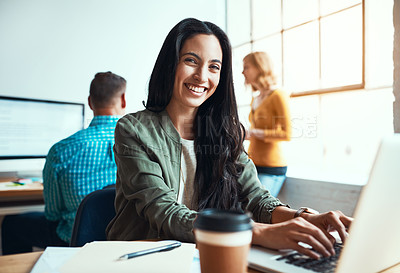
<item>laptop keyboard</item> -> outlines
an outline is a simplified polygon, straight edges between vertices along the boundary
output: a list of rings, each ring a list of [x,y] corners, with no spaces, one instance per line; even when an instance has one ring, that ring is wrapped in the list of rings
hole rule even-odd
[[[343,243],[335,243],[334,247],[336,255],[328,257],[322,257],[318,260],[312,259],[305,255],[298,253],[298,252],[282,256],[277,259],[293,265],[302,267],[316,272],[327,273],[333,273],[335,270],[337,262],[343,247]]]

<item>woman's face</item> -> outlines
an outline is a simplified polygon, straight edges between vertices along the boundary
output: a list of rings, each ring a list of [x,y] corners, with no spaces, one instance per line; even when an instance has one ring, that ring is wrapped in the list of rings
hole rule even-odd
[[[170,102],[170,106],[189,108],[197,108],[214,93],[218,85],[220,78],[220,74],[222,67],[222,50],[218,40],[214,35],[198,34],[189,39],[186,40],[181,50],[175,76],[173,95]]]
[[[251,84],[251,85],[256,83],[257,79],[259,73],[256,67],[250,62],[246,60],[244,60],[243,63],[243,69],[242,74],[244,75],[246,84]]]

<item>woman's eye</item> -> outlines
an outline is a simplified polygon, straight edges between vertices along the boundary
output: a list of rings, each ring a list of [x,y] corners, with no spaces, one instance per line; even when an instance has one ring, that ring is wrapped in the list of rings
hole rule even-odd
[[[210,65],[210,68],[214,70],[220,70],[220,67],[217,65]]]
[[[196,62],[196,60],[192,58],[186,58],[185,61],[186,62],[195,64]]]

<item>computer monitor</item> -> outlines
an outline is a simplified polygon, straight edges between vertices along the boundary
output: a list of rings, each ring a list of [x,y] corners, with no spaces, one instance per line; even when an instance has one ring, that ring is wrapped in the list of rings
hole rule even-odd
[[[77,103],[53,101],[11,97],[0,96],[0,160],[45,158],[52,145],[76,132],[84,127],[84,104]]]

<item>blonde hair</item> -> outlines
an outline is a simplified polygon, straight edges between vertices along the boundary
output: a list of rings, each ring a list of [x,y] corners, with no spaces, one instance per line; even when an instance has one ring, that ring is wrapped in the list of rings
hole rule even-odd
[[[243,57],[243,61],[249,62],[258,69],[259,74],[256,81],[258,85],[262,88],[267,90],[271,88],[271,86],[276,85],[277,81],[277,78],[273,70],[273,66],[272,62],[270,58],[266,52],[253,52]],[[253,85],[251,85],[253,91],[255,91],[258,89]]]

